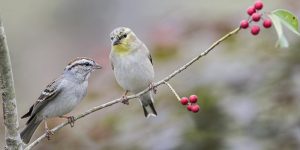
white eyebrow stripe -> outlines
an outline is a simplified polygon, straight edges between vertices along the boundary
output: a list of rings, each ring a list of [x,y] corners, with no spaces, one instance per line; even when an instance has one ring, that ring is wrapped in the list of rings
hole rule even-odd
[[[85,58],[79,58],[81,59],[74,60],[74,61],[69,63],[69,65],[64,69],[66,70],[67,69],[68,70],[74,67],[75,66],[86,63],[88,62],[88,63],[92,64],[95,62],[91,59]]]
[[[71,66],[79,64],[83,64],[89,62],[87,63],[92,63],[92,60],[82,59],[80,60],[75,61],[69,65]]]

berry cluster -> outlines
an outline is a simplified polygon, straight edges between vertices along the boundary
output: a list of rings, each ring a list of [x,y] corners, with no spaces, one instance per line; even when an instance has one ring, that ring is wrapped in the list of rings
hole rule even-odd
[[[182,97],[180,100],[181,104],[183,105],[187,105],[187,110],[189,111],[193,111],[191,112],[197,113],[200,109],[200,107],[197,103],[198,97],[196,95],[192,95],[188,98],[186,97]]]
[[[259,0],[255,2],[255,4],[247,9],[247,13],[251,18],[248,20],[242,20],[240,23],[240,27],[244,29],[247,29],[249,27],[249,23],[253,22],[251,21],[258,22],[262,19],[263,19],[263,26],[266,28],[270,28],[272,25],[272,21],[270,19],[266,18],[267,19],[262,18],[262,14],[258,11],[262,10],[263,6],[263,2],[260,0]],[[252,35],[258,35],[260,31],[260,26],[256,24],[254,24],[253,26],[252,24],[251,31]]]

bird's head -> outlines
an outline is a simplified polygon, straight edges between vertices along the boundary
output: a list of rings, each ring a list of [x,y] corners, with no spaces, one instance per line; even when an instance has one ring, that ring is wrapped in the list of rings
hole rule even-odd
[[[139,39],[137,37],[132,30],[126,27],[118,27],[112,31],[110,35],[112,46],[112,50],[117,53],[120,54],[125,54],[131,52],[131,51],[136,49],[140,44],[141,43]]]
[[[64,73],[70,75],[74,75],[76,77],[81,78],[81,77],[85,79],[87,77],[89,77],[90,73],[96,69],[100,69],[103,68],[94,61],[94,60],[88,58],[82,57],[80,57],[75,59],[68,64],[64,70]]]

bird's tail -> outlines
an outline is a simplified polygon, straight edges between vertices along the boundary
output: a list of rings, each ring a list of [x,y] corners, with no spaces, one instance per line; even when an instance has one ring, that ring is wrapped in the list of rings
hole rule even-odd
[[[37,119],[35,116],[31,121],[27,123],[26,127],[22,130],[21,135],[21,139],[22,139],[24,143],[28,144],[32,136],[39,125],[42,121],[43,120]]]
[[[153,100],[152,96],[150,92],[148,92],[140,96],[140,101],[142,105],[144,112],[145,117],[149,118],[151,116],[156,117],[157,115],[157,113],[153,104]]]

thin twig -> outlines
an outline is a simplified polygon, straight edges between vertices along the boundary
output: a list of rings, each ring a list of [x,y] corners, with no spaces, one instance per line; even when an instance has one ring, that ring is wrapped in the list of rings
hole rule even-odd
[[[165,84],[169,87],[172,92],[176,97],[178,101],[180,101],[180,97],[175,90],[168,82],[164,82],[164,84]]]
[[[145,93],[149,91],[153,88],[157,87],[163,84],[171,79],[175,76],[180,73],[202,57],[206,55],[213,49],[222,42],[233,35],[237,33],[240,29],[241,28],[237,28],[235,29],[218,40],[214,43],[207,49],[199,55],[172,73],[158,82],[154,83],[152,88],[149,87],[144,90],[141,92],[140,93],[128,96],[127,99],[130,100],[136,98]],[[94,112],[121,102],[122,102],[122,99],[120,98],[108,102],[104,104],[94,107],[83,113],[75,117],[75,121],[88,115]],[[25,150],[30,150],[44,139],[46,138],[46,135],[44,134],[38,138],[25,148]],[[54,133],[58,132],[60,129],[69,124],[68,121],[57,126],[51,130]]]

